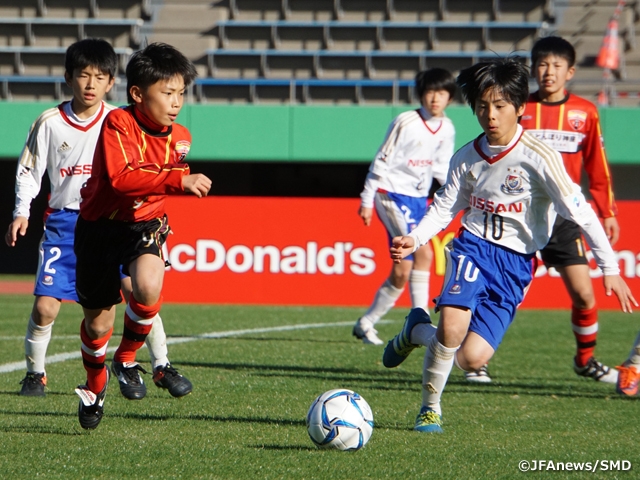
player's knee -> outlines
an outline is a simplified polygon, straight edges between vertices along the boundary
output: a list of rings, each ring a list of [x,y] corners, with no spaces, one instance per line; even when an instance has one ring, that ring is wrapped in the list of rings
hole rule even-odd
[[[465,371],[474,371],[479,369],[483,366],[488,363],[490,357],[480,352],[475,352],[468,349],[461,348],[456,354],[456,358],[455,361],[457,366],[461,369]]]
[[[475,371],[479,369],[486,364],[487,364],[489,359],[484,357],[485,356],[477,356],[467,360],[468,370],[473,371]]]
[[[393,271],[390,280],[393,286],[397,288],[403,288],[409,280],[411,269],[406,270],[406,272],[404,268],[403,270]]]
[[[151,291],[142,290],[139,292],[134,291],[133,295],[136,301],[141,305],[148,306],[152,306],[158,303],[160,299],[161,295],[160,296],[160,291]]]
[[[461,347],[458,351],[456,361],[460,368],[467,371],[474,371],[479,369],[484,365],[488,363],[494,353],[494,349],[482,338],[475,334],[470,334],[465,340]]]
[[[593,290],[586,289],[576,292],[572,297],[574,307],[581,310],[593,308],[596,304],[595,300],[595,296]]]
[[[137,302],[143,305],[150,306],[156,304],[159,300],[161,296],[162,282],[151,280],[139,282],[133,286],[133,295]]]
[[[91,319],[85,315],[85,320],[84,324],[85,331],[90,339],[99,339],[104,337],[109,334],[113,326],[113,321],[108,319],[104,316],[99,316],[95,318]]]
[[[52,323],[58,315],[60,307],[60,303],[57,299],[49,297],[37,297],[34,306],[32,313],[33,322],[40,326],[45,326]]]

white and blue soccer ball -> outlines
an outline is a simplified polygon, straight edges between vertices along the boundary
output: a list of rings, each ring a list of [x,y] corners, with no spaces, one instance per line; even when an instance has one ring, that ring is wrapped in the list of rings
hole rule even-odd
[[[306,418],[306,422],[308,433],[314,444],[320,448],[334,448],[340,450],[357,450],[363,447],[369,440],[373,432],[374,424],[372,410],[363,397],[353,391],[345,389],[336,389],[328,391],[317,397],[311,405]]]

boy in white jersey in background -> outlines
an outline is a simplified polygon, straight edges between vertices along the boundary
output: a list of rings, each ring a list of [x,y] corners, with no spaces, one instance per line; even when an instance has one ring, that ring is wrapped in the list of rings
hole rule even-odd
[[[43,112],[32,125],[18,164],[16,178],[16,199],[12,222],[9,226],[5,238],[7,245],[14,247],[19,236],[25,236],[28,227],[31,202],[40,192],[42,178],[46,170],[50,180],[51,191],[45,223],[45,231],[40,244],[40,255],[34,290],[35,299],[25,338],[26,375],[22,382],[20,396],[44,396],[46,383],[45,359],[54,321],[59,313],[62,300],[79,301],[75,290],[76,258],[73,250],[75,226],[79,211],[80,189],[90,176],[95,146],[105,115],[114,108],[102,100],[114,85],[118,57],[109,42],[97,39],[86,39],[75,43],[67,49],[65,60],[65,79],[73,92],[73,99]],[[191,383],[170,366],[167,357],[166,337],[161,321],[157,321],[147,342],[153,366],[161,368],[165,374],[159,386],[168,389],[173,396],[187,395],[192,389]],[[121,382],[121,391],[128,399],[141,398],[128,395],[127,385]],[[131,291],[130,280],[127,276],[123,281],[123,289]]]
[[[409,235],[394,238],[390,253],[395,263],[400,261],[447,226],[457,213],[464,210],[461,233],[446,247],[447,270],[441,294],[436,302],[441,315],[435,335],[427,315],[420,309],[412,310],[402,330],[385,349],[382,363],[389,368],[399,365],[417,345],[427,345],[423,371],[422,405],[413,429],[422,432],[442,432],[441,396],[454,363],[464,371],[477,370],[491,358],[513,319],[531,281],[536,251],[544,247],[548,241],[557,212],[580,226],[602,271],[606,294],[616,293],[624,312],[630,312],[637,304],[629,288],[620,276],[617,261],[606,234],[595,213],[564,168],[561,155],[522,129],[518,122],[527,101],[529,75],[527,67],[515,59],[507,58],[477,64],[461,72],[456,81],[484,131],[476,140],[464,146],[453,156],[445,185],[436,194],[427,214]]]
[[[415,227],[426,211],[429,192],[434,178],[442,185],[446,177],[449,161],[454,151],[455,131],[453,124],[444,114],[445,108],[450,104],[456,89],[454,77],[446,70],[435,68],[418,73],[415,80],[415,91],[422,105],[420,109],[402,113],[390,125],[383,143],[370,167],[361,196],[361,205],[358,212],[366,227],[371,224],[374,207],[388,234],[389,240],[396,236],[408,234]],[[372,304],[366,312],[356,323],[352,334],[366,344],[382,345],[383,341],[378,336],[374,326],[394,305],[409,281],[412,306],[427,310],[430,272],[433,254],[430,244],[426,244],[397,264],[393,264],[390,275],[376,293]]]

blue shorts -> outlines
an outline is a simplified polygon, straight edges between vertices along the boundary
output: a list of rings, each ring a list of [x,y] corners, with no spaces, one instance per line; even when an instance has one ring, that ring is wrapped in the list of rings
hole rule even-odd
[[[387,231],[389,247],[393,237],[406,235],[416,228],[426,212],[428,204],[427,197],[413,197],[379,190],[375,196],[375,206],[377,214]],[[413,260],[412,254],[404,258],[408,260]]]
[[[535,254],[521,254],[489,242],[463,230],[458,238],[449,243],[445,249],[447,264],[444,282],[441,294],[436,300],[437,309],[447,306],[452,306],[468,308],[472,313],[469,330],[484,338],[496,351],[511,323],[532,279]]]
[[[34,290],[34,295],[51,297],[63,300],[78,301],[75,287],[76,271],[76,257],[74,253],[74,231],[79,212],[71,210],[58,210],[51,213],[45,221],[45,230],[39,248],[39,261]]]
[[[64,209],[54,211],[48,216],[45,222],[45,230],[39,246],[39,261],[34,290],[34,295],[51,297],[62,300],[79,301],[76,290],[76,256],[74,252],[74,243],[75,227],[80,212],[74,210]],[[127,277],[122,272],[122,266],[120,272],[121,279]]]

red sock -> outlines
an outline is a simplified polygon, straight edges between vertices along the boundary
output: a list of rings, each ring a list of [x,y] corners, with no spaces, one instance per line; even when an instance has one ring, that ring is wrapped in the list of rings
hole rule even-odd
[[[114,360],[118,362],[135,362],[136,354],[137,350],[142,347],[148,334],[152,329],[154,317],[159,313],[162,302],[162,297],[153,306],[147,306],[139,303],[131,293],[125,313],[124,320],[124,328],[121,342],[117,350],[114,355]]]
[[[577,366],[581,367],[585,366],[594,353],[598,328],[598,317],[597,306],[590,309],[578,309],[572,306],[572,314],[571,319],[573,332],[576,338],[577,346],[577,351],[575,359]]]
[[[82,345],[81,351],[83,360],[84,367],[87,373],[87,385],[92,392],[97,394],[101,392],[105,385],[107,380],[107,375],[105,367],[106,352],[108,343],[113,331],[113,327],[104,337],[95,340],[91,339],[86,332],[85,327],[85,320],[83,319],[80,332]]]

